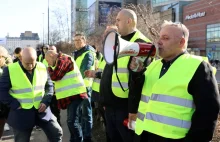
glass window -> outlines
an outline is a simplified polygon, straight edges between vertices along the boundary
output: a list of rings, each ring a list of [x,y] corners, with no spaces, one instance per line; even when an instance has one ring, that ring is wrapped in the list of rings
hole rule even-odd
[[[219,42],[220,40],[220,23],[216,23],[218,24],[207,25],[207,32],[206,39],[207,37],[207,42]]]

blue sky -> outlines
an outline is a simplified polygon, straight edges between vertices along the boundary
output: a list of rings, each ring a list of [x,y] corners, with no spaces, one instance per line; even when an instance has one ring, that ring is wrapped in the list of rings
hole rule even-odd
[[[44,24],[45,34],[47,31],[47,12],[48,4],[47,0],[0,0],[0,20],[1,18],[0,25],[0,38],[6,36],[8,32],[10,37],[11,36],[16,36],[16,37],[20,36],[20,33],[28,30],[37,33],[39,33],[40,38],[41,37],[43,32],[43,16],[44,18]],[[70,0],[50,0],[50,11],[51,21],[52,25],[55,21],[53,20],[56,19],[52,16],[54,16],[53,11],[57,9],[70,10]],[[44,13],[44,17],[43,15],[42,13]]]

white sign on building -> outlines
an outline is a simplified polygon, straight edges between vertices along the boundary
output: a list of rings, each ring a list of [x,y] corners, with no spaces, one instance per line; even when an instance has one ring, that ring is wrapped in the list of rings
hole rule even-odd
[[[189,20],[198,18],[203,17],[206,15],[206,12],[199,12],[189,15],[188,14],[185,18],[185,20]]]

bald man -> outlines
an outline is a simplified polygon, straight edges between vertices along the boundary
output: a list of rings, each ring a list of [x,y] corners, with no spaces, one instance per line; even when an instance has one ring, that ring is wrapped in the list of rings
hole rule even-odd
[[[54,91],[52,82],[47,72],[45,65],[39,62],[36,62],[37,56],[35,49],[28,47],[23,50],[22,55],[22,60],[10,65],[4,69],[2,77],[0,79],[0,101],[10,106],[10,111],[8,119],[8,123],[13,129],[14,134],[15,138],[15,142],[29,142],[32,130],[35,125],[40,126],[44,131],[50,141],[57,142],[62,142],[62,129],[56,121],[55,116],[51,112],[49,107],[48,107],[52,97]]]
[[[70,133],[70,142],[80,142],[84,139],[85,142],[85,136],[81,135],[83,134],[82,129],[81,130],[82,124],[78,122],[80,121],[79,111],[81,107],[81,105],[80,105],[84,99],[88,98],[86,91],[86,87],[84,83],[83,79],[77,66],[74,60],[69,56],[60,52],[61,53],[56,53],[55,51],[51,50],[50,50],[46,53],[45,57],[48,63],[49,67],[48,66],[48,71],[51,77],[55,84],[56,100],[57,98],[58,108],[61,109],[67,109],[67,123]]]
[[[115,70],[115,66],[106,64],[105,68],[102,74],[102,77],[100,85],[100,93],[102,97],[103,95],[104,100],[103,104],[105,105],[105,111],[107,126],[107,132],[112,142],[133,142],[134,132],[127,127],[123,125],[124,120],[129,119],[129,124],[136,119],[136,115],[140,99],[142,86],[144,81],[144,77],[136,79],[132,72],[133,71],[129,71],[128,67],[132,58],[128,56],[129,57],[124,57],[117,60],[118,72],[116,75]],[[122,9],[118,14],[116,18],[116,25],[117,29],[111,26],[106,28],[106,32],[110,30],[117,30],[120,34],[122,39],[132,42],[150,42],[150,40],[143,35],[136,27],[137,23],[137,17],[134,11],[127,9]]]
[[[60,113],[60,109],[58,107],[57,100],[55,94],[54,94],[51,101],[50,106],[52,112],[56,117],[59,124],[61,125],[60,118],[61,120]],[[56,46],[52,45],[49,45],[48,50],[49,51],[55,51],[52,53],[57,53],[57,49]],[[46,61],[46,56],[45,59]],[[46,62],[48,63],[47,60]],[[54,93],[56,93],[55,91]]]

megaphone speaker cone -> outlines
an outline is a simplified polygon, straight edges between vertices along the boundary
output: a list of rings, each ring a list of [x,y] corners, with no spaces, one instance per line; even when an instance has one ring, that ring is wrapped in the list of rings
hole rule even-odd
[[[112,64],[114,61],[114,54],[115,50],[119,50],[118,49],[115,45],[115,40],[117,35],[118,38],[118,34],[116,32],[112,31],[108,33],[105,38],[104,43],[104,48],[103,46],[104,50],[104,55],[103,53],[105,61],[109,64]],[[117,51],[116,53],[118,53]]]

